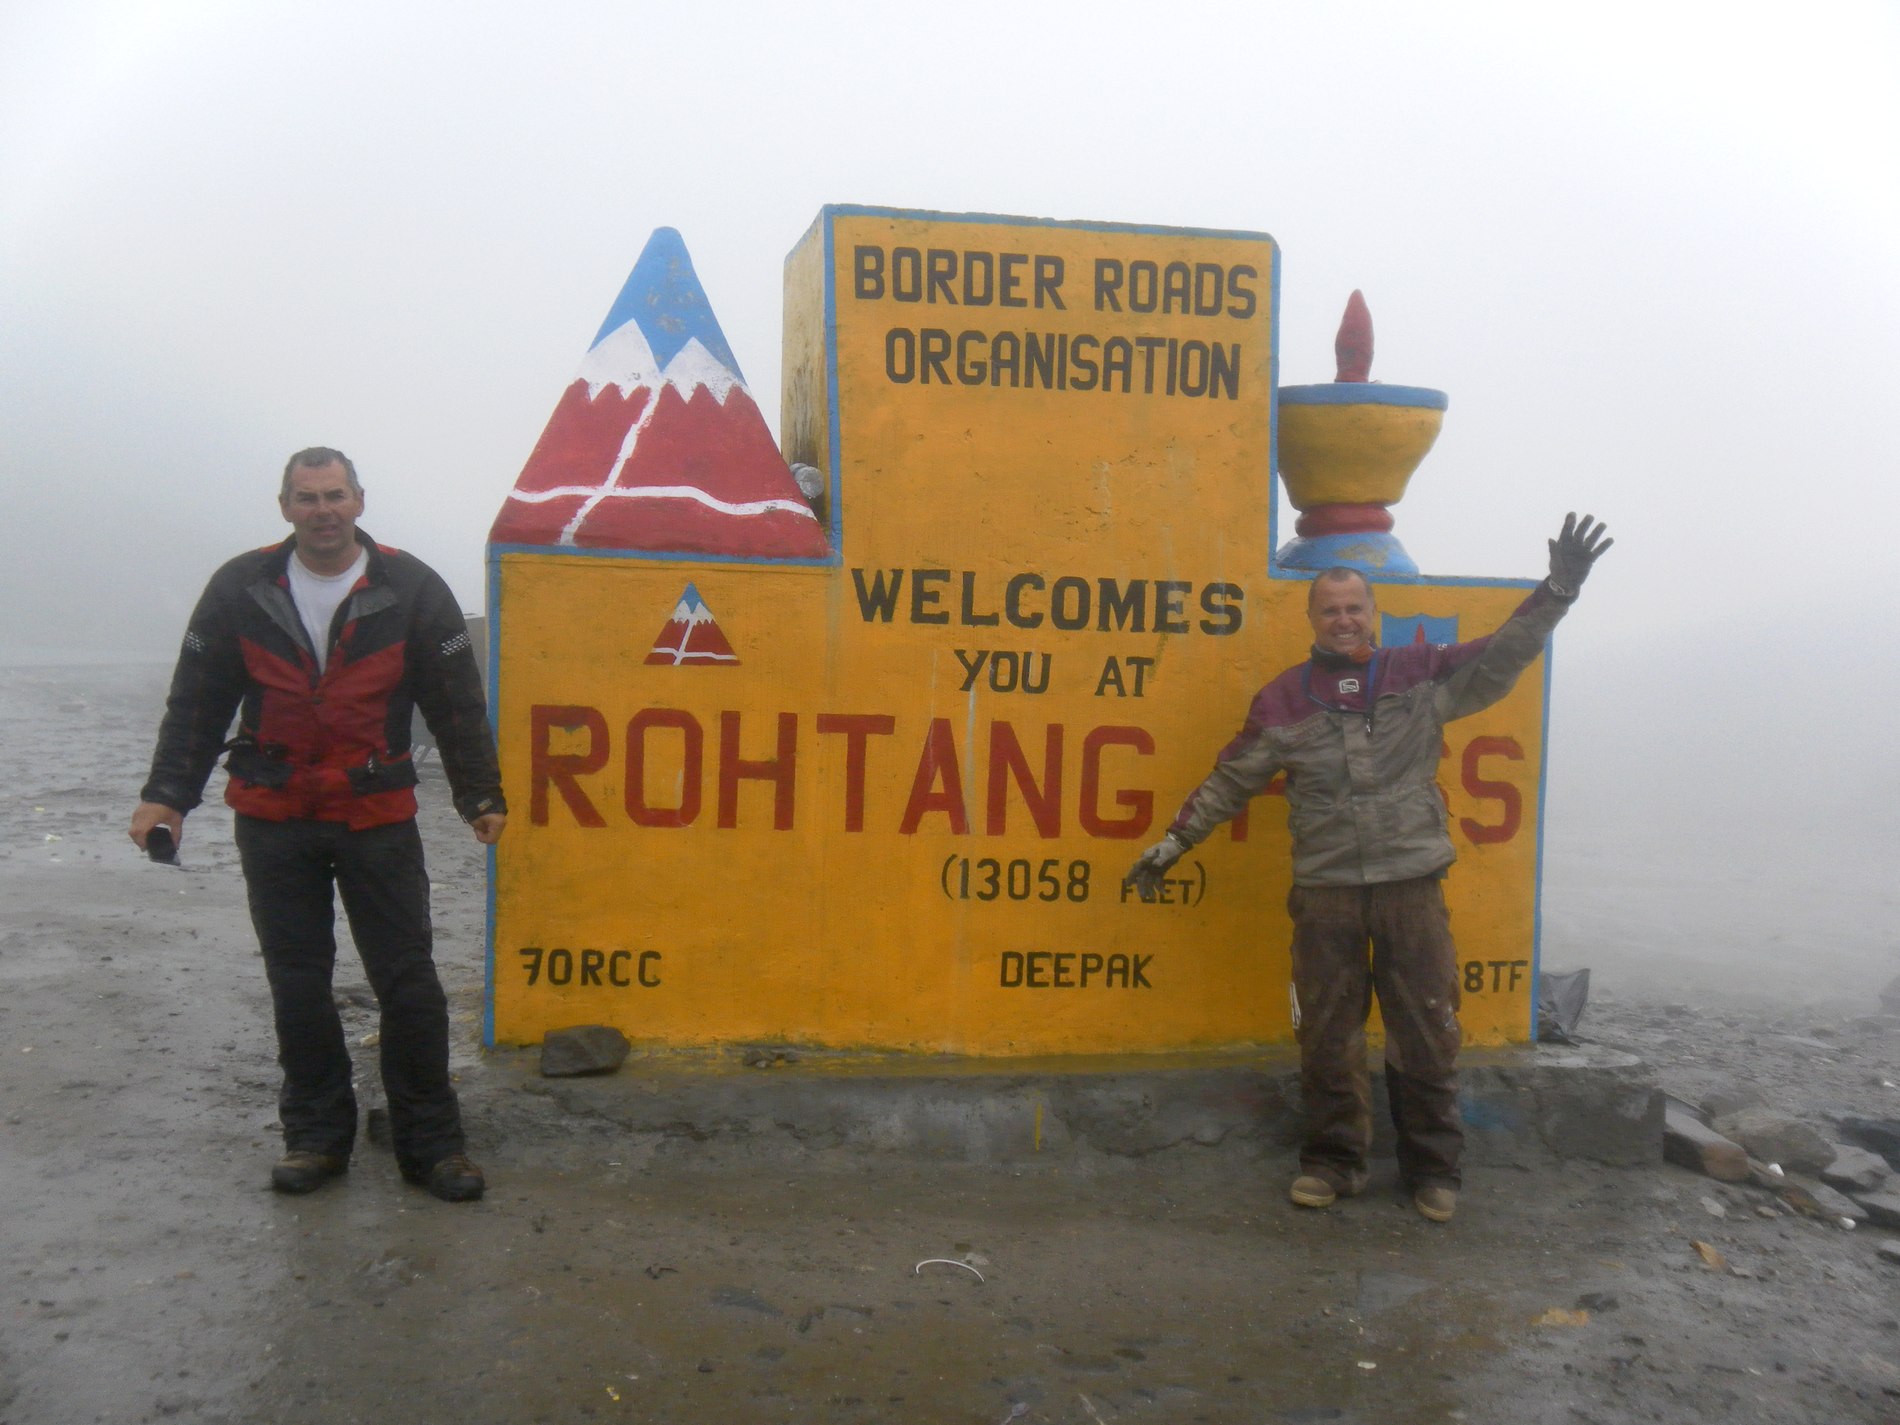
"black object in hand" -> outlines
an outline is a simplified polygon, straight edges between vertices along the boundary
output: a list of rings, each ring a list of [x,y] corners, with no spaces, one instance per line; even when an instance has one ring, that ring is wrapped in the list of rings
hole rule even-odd
[[[179,864],[176,841],[170,828],[162,823],[153,827],[148,833],[145,849],[148,856],[153,862],[174,865]]]

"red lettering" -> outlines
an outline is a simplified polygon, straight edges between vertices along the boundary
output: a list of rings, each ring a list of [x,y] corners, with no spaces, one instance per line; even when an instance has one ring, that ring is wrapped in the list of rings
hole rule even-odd
[[[866,754],[866,742],[869,735],[891,735],[895,729],[895,717],[887,715],[848,714],[820,714],[816,718],[816,730],[821,735],[837,733],[846,736],[845,831],[859,832],[863,831]]]
[[[702,797],[703,731],[697,719],[684,710],[647,708],[636,714],[627,725],[627,758],[624,801],[629,818],[637,825],[675,828],[690,825],[699,813]],[[677,728],[683,735],[681,766],[680,801],[677,807],[652,807],[646,799],[645,777],[646,759],[646,731],[652,727]]]
[[[1007,780],[1012,773],[1040,837],[1053,839],[1061,835],[1062,758],[1064,731],[1060,725],[1047,726],[1043,774],[1040,788],[1034,781],[1023,750],[1010,723],[999,720],[992,723],[988,771],[986,832],[993,836],[1006,834]]]
[[[932,719],[899,830],[904,835],[915,834],[923,816],[935,812],[947,814],[952,834],[967,835],[969,830],[959,762],[949,719],[939,717]]]
[[[1151,826],[1153,815],[1153,794],[1145,790],[1119,790],[1114,795],[1115,805],[1128,809],[1128,816],[1114,819],[1104,818],[1100,812],[1101,755],[1104,747],[1127,746],[1144,756],[1154,752],[1153,738],[1145,729],[1125,726],[1103,726],[1090,730],[1083,742],[1079,808],[1079,820],[1083,830],[1094,836],[1112,839],[1132,839],[1140,836]]]
[[[607,824],[574,778],[600,770],[609,756],[609,739],[604,715],[592,706],[534,705],[531,709],[530,780],[530,824],[548,825],[550,784],[557,790],[580,826],[599,828]],[[574,733],[584,728],[590,741],[586,753],[551,753],[550,736],[555,728]]]
[[[788,712],[778,714],[777,756],[768,760],[743,760],[739,755],[740,712],[721,712],[721,736],[717,825],[724,830],[737,826],[738,783],[746,779],[772,782],[774,786],[774,830],[788,830],[793,826],[796,761],[797,716]]]
[[[1515,738],[1494,736],[1475,737],[1467,746],[1462,757],[1462,784],[1465,791],[1475,798],[1495,800],[1503,806],[1502,820],[1492,826],[1467,818],[1460,818],[1460,829],[1473,844],[1499,843],[1512,839],[1520,828],[1522,817],[1522,799],[1518,788],[1511,783],[1481,778],[1479,764],[1483,757],[1494,755],[1522,761],[1523,750]]]

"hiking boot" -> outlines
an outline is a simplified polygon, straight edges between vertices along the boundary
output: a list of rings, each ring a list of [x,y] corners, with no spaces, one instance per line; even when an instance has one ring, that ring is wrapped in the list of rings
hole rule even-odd
[[[271,1170],[271,1185],[277,1191],[290,1194],[306,1194],[314,1191],[326,1181],[346,1172],[350,1163],[347,1157],[300,1150],[287,1153]]]
[[[1439,1186],[1427,1186],[1416,1190],[1413,1198],[1414,1204],[1421,1215],[1433,1222],[1442,1223],[1450,1221],[1456,1210],[1458,1193],[1455,1189]]]
[[[407,1181],[424,1187],[438,1199],[448,1202],[463,1202],[481,1199],[485,1190],[485,1180],[481,1171],[466,1155],[460,1153],[441,1159],[425,1171],[403,1170],[403,1176]]]
[[[1337,1199],[1339,1193],[1325,1179],[1309,1174],[1302,1174],[1293,1181],[1289,1190],[1290,1200],[1297,1206],[1320,1209],[1332,1206]]]

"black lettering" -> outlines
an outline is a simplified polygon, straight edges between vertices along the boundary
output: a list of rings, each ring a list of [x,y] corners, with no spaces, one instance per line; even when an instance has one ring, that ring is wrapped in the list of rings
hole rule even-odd
[[[1072,576],[1064,576],[1056,580],[1052,590],[1050,617],[1056,627],[1065,631],[1077,631],[1088,626],[1091,611],[1092,589],[1087,580]],[[1072,604],[1074,608],[1065,608],[1065,601]]]
[[[1192,275],[1188,264],[1179,261],[1167,264],[1162,276],[1162,302],[1161,309],[1164,314],[1190,314],[1192,310]],[[894,257],[894,277],[895,281],[895,261]]]
[[[978,330],[965,330],[959,333],[956,346],[957,374],[959,381],[966,385],[983,385],[987,374],[987,365],[980,357],[972,358],[969,351],[974,346],[980,350],[987,341],[986,333]]]
[[[1005,650],[992,653],[989,662],[989,683],[992,690],[1001,693],[1015,691],[1020,671],[1020,659],[1014,651]],[[1001,671],[1006,665],[1008,670],[1006,679]]]
[[[1120,660],[1111,654],[1105,661],[1094,695],[1100,697],[1112,688],[1116,696],[1123,697],[1127,695],[1120,668]]]
[[[1200,596],[1201,609],[1209,616],[1198,623],[1201,631],[1209,635],[1222,636],[1234,634],[1242,627],[1243,616],[1240,606],[1245,593],[1239,585],[1223,582],[1208,584],[1202,588]]]
[[[1031,331],[1024,334],[1024,362],[1023,385],[1033,389],[1039,384],[1044,389],[1057,389],[1056,370],[1056,354],[1062,338],[1057,333],[1039,333]]]
[[[1124,280],[1123,264],[1117,259],[1096,258],[1094,266],[1094,309],[1098,311],[1111,311],[1119,313],[1122,309],[1118,295]]]
[[[1226,315],[1238,319],[1252,318],[1256,310],[1256,298],[1254,290],[1250,285],[1243,284],[1242,278],[1252,279],[1258,276],[1254,266],[1242,264],[1231,268],[1227,275],[1227,289],[1230,300]]]
[[[1104,981],[1105,986],[1112,987],[1119,981],[1122,987],[1128,987],[1129,963],[1127,955],[1117,953],[1109,956]]]
[[[956,299],[952,291],[951,284],[956,272],[956,255],[952,250],[931,248],[925,253],[926,301],[933,303],[940,301],[950,304],[956,304]]]
[[[1039,591],[1045,587],[1045,581],[1041,576],[1031,573],[1021,573],[1012,577],[1006,586],[1004,613],[1010,623],[1019,628],[1032,629],[1041,625],[1044,616],[1040,612],[1025,615],[1021,607],[1021,598],[1023,590],[1032,588]]]
[[[1129,580],[1125,588],[1113,578],[1103,578],[1098,581],[1099,602],[1098,629],[1103,632],[1120,631],[1144,632],[1146,627],[1147,580],[1143,579]]]
[[[1085,952],[1080,955],[1080,984],[1086,988],[1093,977],[1101,972],[1104,962],[1103,958],[1099,953]]]
[[[1050,306],[1057,310],[1067,310],[1058,290],[1063,281],[1064,267],[1063,259],[1059,256],[1039,255],[1034,260],[1035,305],[1040,309],[1045,305],[1045,297]]]
[[[884,570],[873,571],[868,589],[865,580],[865,571],[860,568],[853,568],[852,572],[863,621],[870,622],[874,619],[887,623],[891,622],[903,580],[904,570],[894,569],[889,571],[890,581],[887,587]]]
[[[1129,394],[1133,351],[1132,344],[1125,338],[1115,337],[1104,341],[1101,380],[1101,390],[1109,393],[1114,376],[1120,374],[1120,394]]]
[[[951,350],[951,337],[945,329],[925,328],[920,331],[920,354],[921,384],[929,384],[933,370],[939,383],[947,385],[951,383],[946,367],[946,362]]]
[[[977,649],[974,663],[963,649],[953,650],[964,669],[966,676],[958,692],[966,693],[971,691],[988,655],[988,650]]]
[[[1198,263],[1194,267],[1193,312],[1199,316],[1214,316],[1220,314],[1224,280],[1224,269],[1218,264]]]
[[[1152,988],[1145,975],[1145,969],[1152,959],[1152,954],[1146,955],[1137,954],[1133,956],[1131,971],[1132,978],[1131,987],[1146,988]]]
[[[1049,952],[1029,952],[1025,955],[1026,967],[1024,984],[1028,987],[1039,988],[1049,987],[1047,963],[1051,957]]]
[[[527,984],[533,986],[538,980],[545,951],[540,948],[522,948],[519,952],[525,963],[524,967],[527,974]]]
[[[1188,633],[1190,627],[1184,615],[1184,595],[1194,587],[1185,581],[1157,581],[1154,586],[1156,598],[1155,632],[1167,634]]]
[[[937,607],[941,590],[928,586],[948,583],[951,577],[950,571],[931,569],[912,569],[911,621],[915,624],[947,625],[951,619],[948,611]]]
[[[1047,653],[1039,655],[1032,652],[1025,652],[1022,656],[1022,669],[1021,690],[1027,694],[1040,694],[1046,692],[1048,688],[1052,655]],[[1036,674],[1038,655],[1041,660],[1040,680],[1038,682]]]
[[[1134,697],[1144,696],[1146,674],[1154,668],[1155,660],[1144,656],[1130,656],[1126,661],[1135,673]]]
[[[565,986],[571,981],[573,970],[573,958],[569,949],[557,948],[549,951],[546,958],[546,971],[549,982],[554,985]]]
[[[923,294],[922,256],[918,249],[910,247],[897,247],[892,250],[890,258],[890,283],[891,295],[900,302],[920,302]]]
[[[992,363],[991,386],[1005,385],[1004,378],[1007,373],[1007,383],[1012,389],[1019,385],[1021,341],[1017,334],[1005,331],[997,333],[991,341]]]
[[[896,384],[907,384],[916,378],[916,347],[915,334],[908,328],[896,327],[887,332],[886,345],[887,379]]]
[[[1000,954],[1000,986],[1008,988],[1021,987],[1024,982],[1024,958],[1021,952],[1006,951]]]
[[[639,984],[645,987],[659,987],[662,983],[657,974],[657,968],[663,953],[649,950],[639,953],[636,978]],[[652,978],[647,977],[650,965],[656,972]]]
[[[580,985],[600,987],[601,983],[601,973],[605,964],[605,953],[597,949],[583,949],[579,955]]]
[[[995,612],[979,614],[974,611],[974,596],[976,581],[976,573],[966,570],[962,575],[961,622],[964,626],[979,627],[994,626],[999,623],[1000,615]]]
[[[1071,974],[1071,968],[1076,957],[1073,952],[1058,952],[1053,955],[1053,987],[1074,987],[1075,983]]]
[[[875,300],[884,296],[884,281],[883,277],[884,255],[881,248],[868,245],[857,245],[854,249],[854,296],[860,300]]]
[[[1240,353],[1240,343],[1214,344],[1210,350],[1211,356],[1209,378],[1210,395],[1222,394],[1229,400],[1238,400],[1238,388]]]
[[[1082,355],[1085,342],[1092,351],[1100,346],[1099,338],[1086,334],[1078,334],[1070,344],[1069,351],[1074,372],[1070,385],[1077,390],[1090,390],[1095,388],[1098,380],[1098,364],[1092,357]]]
[[[1152,394],[1154,389],[1155,353],[1167,343],[1165,338],[1150,336],[1137,336],[1134,343],[1142,350],[1144,357],[1144,377],[1142,390],[1144,394]]]
[[[1209,380],[1209,351],[1206,343],[1196,340],[1187,340],[1180,345],[1178,368],[1179,387],[1182,394],[1191,397],[1198,397],[1206,394]]]
[[[1019,294],[1024,279],[1020,270],[1028,264],[1028,255],[1023,253],[1002,253],[999,260],[999,305],[1007,307],[1027,307],[1028,299]]]
[[[631,952],[624,950],[615,950],[609,957],[608,977],[611,984],[617,987],[630,987],[632,983],[626,972],[626,967],[632,960]]]
[[[992,304],[994,287],[994,265],[992,255],[986,252],[974,252],[966,250],[963,254],[962,300],[965,305],[976,306],[986,306]],[[983,274],[980,286],[975,280],[979,271]]]
[[[1153,260],[1135,260],[1128,265],[1128,300],[1130,311],[1148,313],[1155,311],[1158,301],[1159,267]]]

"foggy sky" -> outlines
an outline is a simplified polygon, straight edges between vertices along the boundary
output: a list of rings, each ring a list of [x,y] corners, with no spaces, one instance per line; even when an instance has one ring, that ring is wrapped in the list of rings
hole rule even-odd
[[[651,229],[677,226],[762,410],[777,419],[781,260],[826,201],[1267,231],[1283,248],[1281,353],[1287,381],[1331,379],[1331,338],[1349,290],[1364,289],[1378,333],[1374,377],[1449,391],[1448,421],[1398,514],[1400,536],[1428,573],[1535,576],[1566,508],[1605,516],[1619,541],[1559,639],[1551,776],[1581,810],[1612,799],[1603,769],[1655,764],[1621,804],[1657,804],[1645,827],[1707,807],[1732,824],[1794,816],[1861,846],[1900,794],[1891,742],[1900,463],[1900,20],[1887,4],[1309,5],[1276,4],[646,5],[91,3],[20,0],[0,11],[0,527],[0,664],[55,656],[169,658],[207,572],[238,549],[281,537],[274,482],[288,452],[318,442],[350,452],[369,491],[364,527],[420,554],[480,609],[483,535]]]

